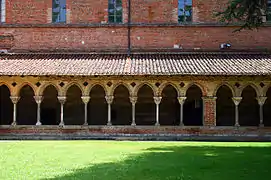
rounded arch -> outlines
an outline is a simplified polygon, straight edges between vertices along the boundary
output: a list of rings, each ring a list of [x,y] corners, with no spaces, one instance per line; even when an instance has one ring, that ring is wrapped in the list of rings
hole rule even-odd
[[[231,92],[233,97],[236,96],[235,90],[234,90],[233,86],[228,83],[224,82],[222,83],[220,83],[216,88],[214,91],[213,97],[214,95],[214,97],[218,95],[217,94],[221,87],[224,87],[222,86],[229,88]]]
[[[260,124],[259,111],[259,107],[257,99],[257,92],[253,86],[249,85],[248,85],[242,90],[241,97],[242,95],[242,100],[239,105],[239,124],[242,126],[257,126]]]
[[[175,90],[177,94],[177,96],[180,96],[181,94],[176,84],[175,84],[171,82],[164,82],[166,83],[162,83],[158,90],[158,95],[161,96],[163,91],[165,91],[163,90],[169,86],[172,86]]]
[[[145,85],[152,89],[153,95],[156,96],[157,94],[155,87],[151,84],[147,82],[143,82],[145,83],[142,83],[138,85],[135,87],[134,94],[132,95],[137,96],[138,96],[138,93],[141,88]]]
[[[11,85],[5,82],[0,82],[0,86],[6,86],[8,89],[10,93],[11,95],[13,91],[13,88],[10,86]]]
[[[115,125],[131,125],[132,121],[132,113],[131,108],[132,110],[132,105],[130,101],[130,93],[126,86],[121,84],[122,85],[117,86],[117,87],[114,91],[113,97],[114,95],[114,100],[112,104],[112,112],[111,110],[112,124]]]
[[[113,85],[111,93],[112,93],[113,96],[116,90],[119,86],[123,86],[128,90],[130,97],[132,94],[132,92],[130,87],[127,83],[121,82],[118,83],[114,85]]]
[[[59,87],[55,84],[51,82],[47,82],[49,83],[45,83],[42,85],[41,86],[38,90],[37,94],[41,96],[45,95],[44,94],[44,90],[45,91],[47,87],[52,86],[55,88],[59,96],[60,94],[61,96],[61,91]]]
[[[230,87],[226,85],[221,85],[217,90],[216,94],[214,95],[217,97],[216,102],[216,125],[219,126],[234,126],[235,122],[235,107],[234,103],[232,99],[233,95],[232,89],[230,89]]]
[[[107,89],[104,84],[100,83],[93,83],[93,85],[92,83],[86,91],[86,95],[89,95],[94,87],[99,86],[102,88],[106,96],[107,95],[108,95]]]
[[[84,88],[81,86],[83,85],[81,85],[77,82],[71,82],[65,86],[63,90],[63,93],[66,97],[67,93],[67,91],[71,88],[69,87],[76,86],[80,89],[82,95],[86,94],[84,92]]]
[[[207,94],[207,92],[203,85],[200,85],[202,84],[195,82],[193,82],[189,84],[188,83],[187,88],[186,86],[184,93],[185,91],[185,95],[186,95],[188,90],[193,86],[195,86],[199,88],[201,90],[202,96],[206,96]]]
[[[32,91],[33,89],[34,95],[37,95],[37,90],[33,84],[29,82],[25,82],[19,85],[15,94],[18,96],[19,96],[22,89],[26,86],[27,86],[31,87]]]
[[[257,98],[258,97],[262,95],[261,94],[258,87],[256,87],[258,86],[252,83],[246,83],[248,84],[243,84],[245,85],[241,86],[238,96],[242,96],[244,89],[247,89],[245,88],[250,87],[254,89],[256,93]]]

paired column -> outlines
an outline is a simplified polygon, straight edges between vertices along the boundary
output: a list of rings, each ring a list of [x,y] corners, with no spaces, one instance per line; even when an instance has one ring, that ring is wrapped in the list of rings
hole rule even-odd
[[[263,116],[263,105],[264,105],[267,98],[268,97],[258,97],[257,99],[259,106],[260,110],[259,108],[260,118],[260,124],[259,125],[260,127],[264,127]]]
[[[232,99],[235,105],[235,126],[238,127],[240,126],[239,121],[239,105],[242,100],[242,97],[233,97]]]
[[[114,98],[114,96],[106,96],[105,98],[107,102],[108,106],[108,120],[107,125],[110,126],[112,125],[111,118],[111,106],[113,102]]]
[[[64,126],[64,105],[66,101],[66,96],[58,96],[58,99],[61,105],[61,111],[60,122],[59,126]]]
[[[41,120],[41,105],[43,98],[43,96],[34,96],[34,98],[37,104],[37,121],[36,125],[38,126],[42,125]]]
[[[206,126],[216,126],[216,101],[217,97],[209,96],[205,96],[207,97],[202,97],[203,101],[203,123],[204,121],[203,125]]]
[[[138,98],[136,97],[130,97],[130,101],[132,104],[132,124],[130,125],[135,126],[136,126],[135,113],[135,108],[137,101]]]
[[[16,96],[11,96],[10,98],[13,104],[13,119],[12,126],[18,125],[17,124],[17,104],[20,99],[20,97]]]
[[[178,99],[180,106],[180,124],[178,125],[183,126],[184,126],[183,119],[183,106],[185,102],[185,99],[186,101],[187,97],[179,97],[176,99]]]
[[[159,120],[159,106],[161,102],[162,98],[163,97],[153,97],[154,101],[156,105],[156,121],[155,126],[159,126],[160,125]]]
[[[81,98],[84,104],[84,124],[82,125],[87,126],[88,124],[88,104],[90,100],[90,96],[82,96]]]

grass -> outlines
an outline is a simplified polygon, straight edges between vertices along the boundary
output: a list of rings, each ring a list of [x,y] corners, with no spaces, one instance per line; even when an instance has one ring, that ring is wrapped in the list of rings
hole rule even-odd
[[[105,141],[15,141],[13,142],[0,142],[0,180],[14,179],[19,180],[43,179],[66,180],[72,179],[89,180],[193,180],[253,180],[257,179],[262,180],[271,180],[271,143],[244,143],[236,142],[232,143],[198,142],[139,142]]]

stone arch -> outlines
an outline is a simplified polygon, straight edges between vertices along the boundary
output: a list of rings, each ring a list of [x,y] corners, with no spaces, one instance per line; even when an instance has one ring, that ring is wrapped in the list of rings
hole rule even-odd
[[[15,95],[19,96],[20,93],[22,88],[26,86],[30,86],[34,93],[35,96],[37,93],[37,89],[32,83],[28,82],[25,82],[21,84],[17,87],[17,92],[16,90]]]
[[[242,95],[241,93],[242,99],[242,100],[240,104],[239,105],[239,113],[240,117],[239,118],[239,122],[240,126],[257,126],[260,124],[259,117],[259,107],[257,99],[257,93],[254,87],[253,87],[249,85],[242,89]]]
[[[41,96],[43,96],[44,92],[45,91],[47,87],[52,86],[55,88],[58,94],[59,97],[61,94],[61,90],[55,83],[51,82],[47,82],[43,84],[43,86],[42,84],[38,90],[37,94]]]
[[[84,104],[81,98],[83,93],[81,88],[76,84],[72,84],[71,86],[67,86],[69,87],[66,92],[66,101],[64,105],[64,121],[65,125],[83,125],[84,123]]]
[[[77,82],[71,82],[69,83],[63,88],[63,92],[64,96],[67,95],[67,91],[71,88],[69,87],[76,86],[80,89],[82,95],[86,94],[84,92],[84,87],[81,86],[83,85],[81,85]]]
[[[249,87],[249,86],[253,88],[255,90],[257,97],[260,96],[261,96],[261,94],[258,87],[256,87],[258,86],[252,83],[246,83],[248,84],[244,84],[243,87],[242,85],[239,91],[239,94],[237,95],[241,96],[245,88]]]
[[[162,83],[158,89],[158,96],[161,96],[164,89],[168,86],[172,86],[175,90],[177,94],[177,96],[181,96],[179,95],[181,94],[177,85],[171,82],[164,82],[166,83]]]
[[[267,96],[267,93],[270,89],[271,88],[271,84],[266,85],[263,89],[263,96]]]
[[[97,86],[103,87],[102,88],[103,90],[106,96],[107,95],[109,94],[107,89],[105,85],[101,83],[97,82],[96,82],[92,84],[87,88],[86,93],[86,95],[89,95],[94,87]]]
[[[154,97],[154,92],[152,88],[149,85],[145,84],[142,86],[141,86],[137,93],[138,101],[137,99],[136,108],[136,113],[135,111],[136,119],[136,124],[139,125],[154,125],[156,121],[155,116],[156,108],[155,110],[155,105],[153,97]]]
[[[184,112],[183,121],[184,125],[191,126],[202,126],[203,124],[203,102],[202,98],[203,94],[202,89],[198,86],[194,84],[188,88],[186,92],[186,95],[187,99],[185,100],[184,107]]]
[[[188,84],[185,89],[185,94],[187,94],[188,89],[193,86],[197,86],[201,91],[202,92],[202,96],[206,96],[207,95],[207,91],[203,85],[199,83],[195,82],[191,82],[193,83]]]
[[[179,125],[180,123],[180,105],[178,99],[177,99],[179,95],[175,87],[170,84],[168,84],[168,85],[164,87],[161,93],[162,101],[161,99],[160,108],[160,125],[166,125],[170,126],[175,125]]]
[[[58,125],[60,122],[60,104],[57,97],[59,92],[56,87],[52,84],[48,84],[45,89],[42,90],[43,100],[41,104],[41,121],[42,125]]]
[[[13,91],[13,89],[10,84],[9,84],[5,82],[0,82],[0,86],[6,86],[8,89],[10,93],[11,95]]]
[[[132,91],[130,87],[127,83],[121,82],[114,84],[112,88],[112,92],[111,90],[113,96],[113,94],[114,94],[116,89],[120,86],[124,86],[128,91],[129,92],[129,96],[133,95],[132,94]]]
[[[111,114],[112,122],[113,125],[131,125],[132,121],[132,105],[130,101],[130,93],[128,88],[124,85],[121,84],[115,88],[114,93],[114,100],[112,106]]]
[[[265,93],[265,95],[267,98],[263,107],[263,122],[264,126],[270,127],[271,125],[271,87],[269,87]]]
[[[215,88],[213,96],[215,97],[216,96],[219,89],[223,86],[224,86],[230,89],[231,92],[233,97],[237,96],[236,95],[235,91],[233,86],[226,82],[222,82],[224,83],[221,83]]]
[[[1,84],[0,85],[0,125],[10,125],[12,123],[13,119],[13,106],[12,102],[10,98],[10,94],[11,94],[9,87],[3,83]]]
[[[156,88],[151,84],[147,82],[143,82],[145,83],[141,83],[135,87],[134,92],[134,94],[133,92],[134,96],[138,96],[138,93],[141,88],[146,85],[146,86],[150,87],[152,91],[154,96],[156,96],[157,95]]]
[[[234,126],[235,122],[235,107],[234,103],[232,99],[233,95],[233,91],[232,90],[229,86],[225,85],[221,85],[217,90],[215,96],[217,97],[216,102],[216,125],[219,126]]]
[[[106,90],[103,86],[99,84],[95,84],[90,90],[89,94],[91,99],[88,105],[88,124],[91,125],[106,125],[107,123],[107,119],[108,111],[107,106],[108,106],[105,98],[106,94]]]
[[[17,105],[17,109],[18,113],[17,120],[18,125],[35,125],[37,121],[37,104],[34,99],[35,93],[33,89],[30,85],[26,84],[24,86],[20,88],[20,92],[19,93],[20,99]]]

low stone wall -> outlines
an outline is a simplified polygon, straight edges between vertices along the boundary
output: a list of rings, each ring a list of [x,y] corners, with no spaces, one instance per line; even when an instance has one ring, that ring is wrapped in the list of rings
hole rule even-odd
[[[62,139],[96,139],[119,140],[196,140],[237,141],[271,141],[271,128],[269,127],[221,127],[184,127],[162,126],[158,127],[146,126],[137,126],[133,127],[125,126],[66,126],[62,127],[56,126],[26,126],[6,127],[2,126],[0,129],[0,139],[5,140],[9,139],[17,140],[30,139],[34,140],[41,139],[49,139],[53,140]]]

